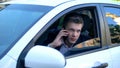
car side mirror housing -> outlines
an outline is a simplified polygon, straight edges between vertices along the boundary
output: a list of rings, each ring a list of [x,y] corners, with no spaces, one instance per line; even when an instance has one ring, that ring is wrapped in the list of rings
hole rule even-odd
[[[25,58],[25,65],[24,63],[25,67],[30,68],[64,68],[64,67],[66,63],[65,58],[60,52],[53,48],[44,46],[37,45],[37,46],[32,47],[28,53],[27,54]]]

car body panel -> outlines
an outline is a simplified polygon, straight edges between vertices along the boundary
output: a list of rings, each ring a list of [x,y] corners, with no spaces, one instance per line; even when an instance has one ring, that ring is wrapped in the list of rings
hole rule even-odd
[[[44,0],[20,0],[22,1],[17,0],[13,1],[15,0],[9,2],[5,2],[7,5],[7,3],[16,4],[32,4],[36,5],[34,4],[38,5],[42,5],[51,6],[55,6],[59,5],[70,2],[75,2],[81,4],[94,3],[103,3],[116,4],[120,4],[119,1],[111,0],[91,0],[93,1],[88,0],[84,1],[86,0],[80,0],[82,1],[76,0],[62,0],[58,1],[56,0],[50,1],[46,0],[42,1]],[[28,1],[29,1],[29,2],[28,3]]]
[[[70,1],[71,0],[61,0],[59,1],[55,0],[51,1],[45,0],[19,0],[21,1],[17,0],[13,1],[15,0],[6,2],[2,3],[4,4],[28,4],[39,5],[52,6],[56,6],[62,3]],[[28,3],[28,1],[29,1],[29,2]]]
[[[117,59],[120,57],[119,53],[120,55],[120,45],[115,47],[110,48],[110,55],[112,59],[111,59],[113,63],[113,68],[119,68],[120,64],[119,63],[120,59]]]
[[[78,68],[91,68],[100,64],[104,63],[108,63],[108,68],[113,68],[112,65],[110,53],[110,50],[108,49],[106,50],[104,50],[96,52],[83,55],[75,57],[69,58],[67,60],[67,64],[65,68],[75,68],[73,67]]]
[[[15,68],[17,64],[17,60],[16,60],[12,57],[8,55],[5,55],[4,58],[3,57],[0,61],[0,67],[5,68]]]

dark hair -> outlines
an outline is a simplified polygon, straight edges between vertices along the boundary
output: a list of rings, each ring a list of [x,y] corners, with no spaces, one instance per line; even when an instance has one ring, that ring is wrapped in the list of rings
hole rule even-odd
[[[66,15],[64,19],[63,26],[64,29],[68,23],[72,22],[78,24],[83,24],[83,20],[81,16],[79,15],[81,14],[75,13],[70,13]]]

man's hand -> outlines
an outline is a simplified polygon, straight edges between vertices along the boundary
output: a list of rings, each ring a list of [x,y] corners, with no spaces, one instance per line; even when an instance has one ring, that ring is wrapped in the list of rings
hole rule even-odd
[[[60,44],[63,44],[63,36],[68,36],[68,32],[69,31],[65,30],[62,29],[58,34],[52,43],[49,44],[50,46],[54,48],[62,45]]]

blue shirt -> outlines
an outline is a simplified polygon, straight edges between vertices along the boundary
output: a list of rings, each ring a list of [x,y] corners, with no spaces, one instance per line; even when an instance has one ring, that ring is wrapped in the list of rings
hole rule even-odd
[[[67,45],[63,44],[62,44],[59,51],[64,55],[65,53],[69,51],[72,47],[72,46],[68,48]]]

